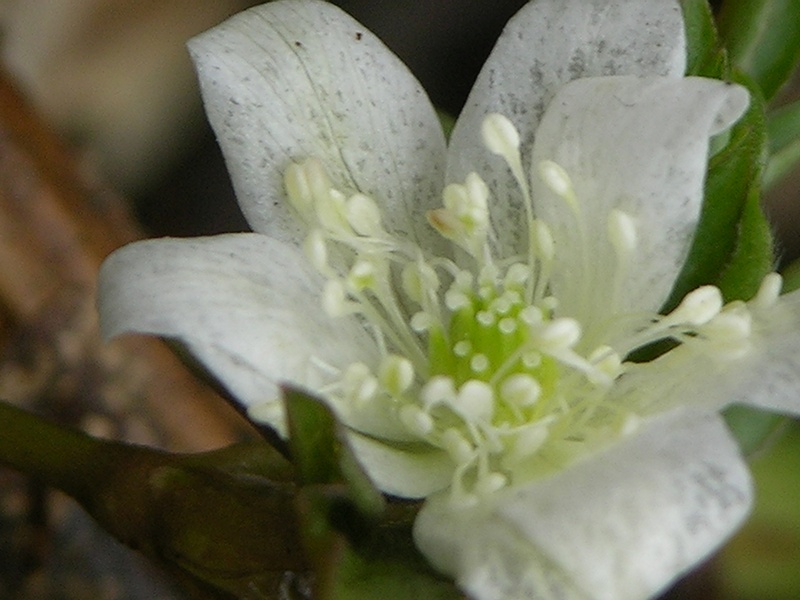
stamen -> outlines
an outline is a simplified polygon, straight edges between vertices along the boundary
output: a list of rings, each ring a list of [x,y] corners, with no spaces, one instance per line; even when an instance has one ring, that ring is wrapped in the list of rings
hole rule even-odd
[[[325,285],[322,296],[322,302],[323,308],[326,314],[332,317],[336,317],[343,316],[352,312],[353,303],[348,301],[345,289],[342,283],[337,280],[329,280]]]
[[[346,217],[350,225],[358,234],[363,236],[380,237],[384,232],[381,222],[381,217],[379,208],[373,200],[364,194],[355,194],[347,201],[345,209]]]
[[[297,211],[302,218],[306,219],[310,212],[313,204],[313,197],[311,188],[303,165],[298,163],[292,162],[286,169],[284,173],[284,185],[290,205]]]
[[[394,397],[398,397],[405,393],[411,386],[414,380],[414,369],[412,363],[404,357],[397,355],[388,355],[382,362],[379,373],[379,380],[382,386]]]
[[[536,331],[535,334],[537,345],[542,351],[549,352],[572,348],[577,343],[581,336],[581,330],[580,325],[576,320],[569,318],[558,318],[543,326]]]
[[[460,388],[456,401],[457,412],[463,416],[470,423],[489,422],[494,411],[494,393],[490,385],[482,381],[476,380],[469,380]]]
[[[487,116],[483,122],[481,131],[484,144],[491,152],[504,158],[509,163],[518,161],[520,142],[519,133],[509,119],[502,115],[497,113],[492,113]]]
[[[670,325],[687,324],[697,326],[705,324],[718,314],[722,308],[723,304],[722,295],[718,287],[707,285],[696,289],[688,294],[677,307],[662,320],[662,325]]]
[[[471,462],[474,456],[474,452],[472,444],[455,428],[449,428],[442,434],[442,444],[444,448],[450,455],[457,464],[466,464]]]
[[[539,383],[533,376],[519,373],[511,376],[505,379],[501,385],[500,390],[501,399],[508,404],[514,406],[522,408],[532,406],[537,402],[541,395],[542,389]]]
[[[608,232],[609,238],[619,258],[624,259],[628,257],[636,248],[638,237],[635,221],[629,214],[617,209],[613,209],[609,214],[608,221]]]
[[[401,421],[408,429],[412,433],[424,437],[428,436],[435,428],[435,424],[433,418],[426,412],[417,406],[413,405],[405,405],[400,409],[399,416]]]
[[[303,245],[304,252],[309,261],[319,273],[327,274],[330,270],[327,263],[328,256],[325,237],[322,231],[314,228],[306,238]]]
[[[762,281],[758,291],[755,297],[752,301],[756,309],[766,309],[770,308],[776,304],[781,293],[783,285],[783,279],[781,275],[773,272],[765,276]]]
[[[545,160],[540,162],[538,166],[539,174],[545,184],[558,196],[567,203],[575,216],[579,218],[580,210],[578,202],[571,179],[568,174],[560,165],[553,161],[549,160]]]

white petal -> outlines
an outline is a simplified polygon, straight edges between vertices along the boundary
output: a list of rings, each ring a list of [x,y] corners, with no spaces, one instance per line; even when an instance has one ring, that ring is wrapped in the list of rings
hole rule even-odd
[[[696,226],[703,197],[709,138],[739,118],[749,102],[748,92],[740,86],[708,79],[610,77],[578,80],[565,86],[552,102],[540,126],[533,153],[532,186],[536,214],[551,226],[556,246],[553,287],[563,313],[595,326],[602,317],[622,311],[656,311],[664,302],[686,258]],[[542,161],[554,161],[567,172],[576,195],[579,214],[544,182],[537,171]],[[623,211],[635,228],[636,246],[621,263],[609,236],[608,223],[614,211]]]
[[[720,418],[686,412],[655,421],[640,434],[551,477],[513,488],[490,505],[458,516],[440,497],[424,505],[413,530],[419,547],[438,566],[452,572],[475,600],[575,598],[605,600],[639,600],[651,597],[718,547],[748,513],[752,494],[749,473]]]
[[[480,74],[460,116],[450,141],[447,180],[461,182],[469,171],[478,171],[496,195],[491,217],[503,243],[504,255],[520,252],[526,236],[520,234],[518,225],[521,208],[517,187],[502,160],[485,152],[480,137],[480,127],[488,113],[501,113],[511,120],[521,133],[523,164],[527,165],[534,136],[543,113],[556,92],[567,82],[584,77],[616,75],[655,76],[682,76],[685,69],[685,41],[683,19],[678,3],[670,0],[535,0],[530,2],[509,22]]]
[[[776,306],[753,314],[753,332],[749,340],[749,348],[741,357],[730,359],[717,357],[692,344],[682,345],[650,363],[640,365],[621,379],[617,387],[617,402],[651,412],[661,412],[682,405],[716,411],[733,404],[743,404],[800,418],[800,290],[781,297]]]
[[[283,201],[283,173],[290,161],[312,156],[321,159],[336,184],[351,192],[359,191],[373,197],[382,207],[388,228],[437,239],[419,212],[438,205],[444,170],[444,137],[437,117],[425,93],[406,67],[370,32],[335,6],[315,0],[271,2],[244,12],[192,40],[189,45],[199,75],[206,110],[222,147],[240,204],[253,229],[279,239],[299,243],[306,236]]]
[[[323,381],[325,373],[320,364],[342,367],[353,361],[374,355],[374,344],[354,319],[330,319],[320,308],[321,280],[300,253],[290,246],[257,234],[232,234],[207,238],[150,240],[131,244],[113,253],[101,268],[98,294],[101,324],[104,335],[110,337],[127,332],[149,333],[182,340],[244,406],[278,399],[277,383],[284,381],[315,388]],[[271,424],[283,432],[282,412],[276,409]]]
[[[446,487],[451,481],[454,468],[454,464],[447,453],[437,448],[418,445],[391,445],[351,431],[348,439],[356,456],[375,485],[385,493],[404,498],[423,498]]]

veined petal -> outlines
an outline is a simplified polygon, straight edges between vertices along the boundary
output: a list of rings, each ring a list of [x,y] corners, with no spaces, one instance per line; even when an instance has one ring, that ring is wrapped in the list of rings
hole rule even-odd
[[[652,422],[643,432],[553,476],[513,488],[490,504],[460,513],[449,506],[444,496],[433,497],[423,508],[414,527],[416,543],[434,564],[454,575],[475,600],[542,598],[617,600],[638,600],[651,597],[719,546],[748,513],[752,492],[749,474],[723,422],[717,417],[682,411]]]
[[[495,194],[491,216],[496,230],[501,232],[500,243],[504,255],[523,253],[526,239],[519,226],[519,215],[524,213],[517,187],[505,164],[499,157],[489,156],[482,145],[480,134],[482,121],[488,113],[501,113],[510,119],[520,133],[523,165],[528,165],[533,140],[543,113],[557,91],[567,82],[584,77],[620,75],[681,77],[685,70],[685,37],[682,15],[678,3],[672,0],[532,0],[507,25],[481,72],[452,133],[448,158],[447,181],[461,182],[470,171],[478,171]]]
[[[750,99],[742,86],[701,78],[653,78],[613,77],[582,79],[566,85],[551,103],[539,128],[532,159],[532,187],[536,216],[550,224],[555,242],[555,262],[552,283],[562,314],[575,317],[588,327],[599,324],[602,318],[624,311],[657,311],[665,300],[685,260],[699,219],[710,137],[728,127],[742,115]],[[575,198],[569,201],[542,178],[540,169],[545,160],[558,163],[570,180],[561,182]],[[611,220],[624,214],[626,231],[610,233]],[[620,241],[622,252],[615,245],[615,236],[631,238]]]
[[[448,454],[440,449],[418,445],[388,444],[350,430],[348,439],[362,466],[376,486],[385,493],[404,498],[421,498],[443,489],[451,482],[454,465]]]
[[[257,234],[232,234],[205,238],[148,240],[123,247],[112,254],[101,268],[99,284],[99,307],[102,331],[107,338],[127,332],[149,333],[182,340],[244,406],[273,401],[279,406],[276,383],[284,381],[314,388],[326,379],[325,368],[341,368],[354,361],[373,356],[376,350],[372,341],[354,319],[330,319],[320,308],[321,279],[297,250],[285,244]],[[272,411],[271,425],[283,433],[282,411]]]
[[[208,118],[217,133],[242,210],[255,231],[292,243],[300,243],[307,233],[283,200],[283,174],[290,161],[314,156],[322,161],[337,188],[367,194],[381,205],[387,228],[413,237],[436,240],[435,234],[419,215],[438,203],[443,180],[445,143],[439,121],[423,89],[406,68],[375,36],[335,6],[315,0],[287,0],[268,3],[243,12],[188,43],[198,72]]]

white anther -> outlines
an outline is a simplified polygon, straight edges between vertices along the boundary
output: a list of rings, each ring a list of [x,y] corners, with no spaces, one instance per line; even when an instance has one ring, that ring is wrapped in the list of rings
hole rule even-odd
[[[640,429],[643,422],[642,418],[634,413],[628,413],[622,421],[620,428],[620,436],[628,436],[636,432]]]
[[[512,157],[519,157],[520,138],[518,131],[508,118],[498,113],[491,113],[485,118],[482,125],[481,132],[484,144],[492,153],[504,157],[507,161]]]
[[[502,400],[511,405],[519,407],[525,407],[534,405],[538,400],[541,395],[541,387],[538,381],[533,376],[526,374],[515,374],[505,379],[500,387],[500,395]]]
[[[530,267],[523,263],[513,263],[508,269],[504,278],[503,283],[504,287],[507,289],[522,291],[530,276]]]
[[[774,272],[765,276],[762,281],[755,297],[752,302],[757,309],[765,309],[774,306],[777,302],[782,290],[783,284],[783,277],[779,274]]]
[[[371,261],[363,259],[358,259],[350,270],[347,279],[348,285],[354,290],[360,291],[364,289],[369,289],[374,287],[376,282],[376,265]]]
[[[488,206],[489,188],[481,177],[476,172],[470,172],[465,179],[465,187],[474,207],[482,207],[485,211]]]
[[[724,346],[733,344],[738,346],[743,342],[748,340],[752,332],[752,318],[749,312],[744,305],[736,305],[739,309],[727,309],[723,311],[704,325],[700,330],[702,334],[716,345]]]
[[[608,233],[609,239],[619,257],[624,257],[628,256],[635,250],[638,240],[638,235],[635,221],[632,216],[618,209],[614,209],[609,213],[608,220]]]
[[[554,258],[555,252],[555,242],[551,231],[548,225],[543,221],[538,219],[533,221],[532,226],[534,249],[536,256],[541,260],[548,262]]]
[[[535,423],[521,431],[517,437],[514,444],[512,457],[518,460],[529,457],[539,450],[544,444],[549,436],[549,431],[546,422]]]
[[[445,187],[442,193],[444,208],[459,218],[468,208],[470,203],[467,190],[464,185],[457,183],[451,183]]]
[[[486,496],[494,493],[505,487],[508,483],[508,478],[500,472],[492,472],[480,478],[476,485],[475,490],[479,496]]]
[[[547,296],[541,300],[540,305],[542,310],[547,311],[552,314],[559,306],[559,302],[557,298],[553,296]]]
[[[579,323],[575,319],[569,318],[558,318],[540,328],[535,334],[538,345],[542,350],[549,351],[554,351],[572,348],[579,341],[581,334],[581,328]]]
[[[462,465],[468,463],[472,460],[474,453],[473,447],[467,439],[455,428],[448,428],[442,436],[442,444],[444,448],[450,455],[456,464]]]
[[[340,191],[330,188],[324,192],[315,193],[315,209],[318,220],[324,229],[331,232],[341,234],[352,234],[351,228],[346,215],[346,198]]]
[[[542,180],[554,193],[563,198],[573,195],[573,186],[570,178],[567,172],[556,162],[549,160],[543,160],[538,165],[539,174]]]
[[[429,224],[443,236],[448,239],[455,240],[462,231],[462,224],[454,213],[446,209],[435,209],[427,212],[426,215]]]
[[[485,372],[489,367],[490,364],[487,356],[481,353],[476,353],[470,360],[470,367],[473,372],[477,374]]]
[[[435,424],[431,416],[419,407],[412,405],[404,405],[399,412],[399,416],[401,421],[411,433],[421,436],[425,436],[429,434],[433,431]]]
[[[470,306],[472,302],[470,297],[466,294],[459,290],[452,287],[445,293],[445,305],[452,313],[462,308]]]
[[[531,326],[541,323],[543,319],[543,314],[540,308],[530,305],[520,311],[519,317],[526,325]]]
[[[332,188],[332,184],[326,170],[321,161],[315,158],[308,158],[302,164],[304,175],[314,200],[318,202],[320,199],[324,199],[328,197]]]
[[[478,380],[472,380],[468,381],[462,385],[458,392],[454,407],[457,412],[465,418],[469,423],[488,422],[491,418],[494,411],[494,393],[491,387],[488,383]]]
[[[603,378],[604,380],[615,379],[622,373],[622,361],[618,353],[608,346],[600,346],[591,353],[588,359],[591,364],[606,377]]]
[[[292,162],[284,172],[284,185],[288,199],[292,207],[302,216],[306,216],[309,212],[313,204],[313,197],[312,192],[304,167],[300,164]]]
[[[311,264],[320,272],[327,272],[327,260],[328,256],[325,237],[322,231],[316,229],[311,231],[304,241],[303,248],[305,254]]]
[[[347,200],[346,207],[346,216],[349,223],[353,229],[360,235],[377,237],[383,233],[380,210],[375,202],[370,198],[363,194],[355,194]]]
[[[358,404],[362,404],[374,398],[378,391],[378,383],[368,367],[364,364],[359,362],[349,365],[345,372],[343,379],[347,396]]]
[[[429,409],[433,406],[440,404],[452,405],[453,400],[456,398],[456,390],[452,378],[438,374],[427,381],[420,391],[420,398],[424,406]]]
[[[422,262],[415,262],[407,264],[402,273],[402,282],[403,288],[408,297],[415,302],[421,304],[428,295],[439,289],[440,282],[435,270],[426,263]]]
[[[437,324],[437,322],[434,316],[424,311],[419,311],[413,315],[410,321],[410,325],[413,331],[420,333],[427,331]]]
[[[335,317],[341,316],[348,313],[348,309],[350,305],[348,301],[345,289],[342,283],[337,280],[329,280],[324,287],[322,297],[322,303],[324,311],[328,316]]]
[[[406,392],[411,386],[414,380],[414,369],[412,364],[407,358],[397,355],[388,355],[382,362],[379,373],[379,380],[382,386],[393,396],[399,396]]]
[[[505,335],[510,335],[514,333],[517,329],[518,323],[516,319],[509,317],[507,317],[500,320],[498,324],[498,328],[501,333]]]
[[[688,294],[682,301],[670,314],[665,317],[664,322],[670,325],[677,324],[687,324],[695,326],[703,325],[719,314],[723,304],[722,295],[718,287],[707,285],[698,288]]]

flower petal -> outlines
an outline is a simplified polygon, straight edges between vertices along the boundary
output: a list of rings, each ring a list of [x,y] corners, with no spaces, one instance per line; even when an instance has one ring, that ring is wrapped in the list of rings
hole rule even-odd
[[[370,195],[381,205],[388,229],[435,240],[435,234],[419,213],[438,204],[443,180],[445,144],[439,121],[423,89],[406,68],[375,36],[335,6],[315,0],[271,2],[243,12],[188,43],[199,74],[207,115],[219,138],[241,207],[253,229],[284,241],[299,243],[307,234],[283,199],[283,174],[290,160],[315,157],[323,162],[337,187]]]
[[[532,158],[532,185],[536,216],[546,221],[552,229],[556,247],[553,286],[562,313],[594,325],[603,318],[622,311],[656,311],[663,304],[684,262],[699,218],[710,136],[722,131],[742,115],[750,98],[742,86],[701,78],[651,78],[613,77],[584,79],[570,83],[561,90],[551,104],[540,125]],[[538,169],[544,160],[556,162],[566,173],[575,196],[575,206],[545,183]],[[618,210],[631,219],[624,225],[610,223]],[[624,249],[621,254],[614,248],[615,235]],[[612,235],[609,226],[620,229]]]
[[[374,355],[375,345],[355,319],[330,319],[320,308],[321,280],[300,253],[290,246],[257,234],[233,234],[206,238],[149,240],[132,244],[114,252],[101,268],[98,294],[101,325],[104,335],[111,337],[127,332],[149,333],[182,340],[244,406],[278,400],[277,382],[285,381],[313,388],[321,383],[324,373],[320,365],[342,367],[353,361]],[[282,410],[275,410],[269,424],[284,432]]]
[[[418,445],[389,444],[351,431],[348,439],[364,469],[377,487],[385,493],[404,498],[422,498],[442,489],[450,484],[455,466],[447,453],[437,448]]]
[[[685,411],[655,421],[641,433],[548,478],[513,488],[487,505],[460,514],[451,507],[444,496],[434,497],[423,508],[414,527],[416,543],[435,565],[451,573],[475,600],[538,598],[589,598],[615,600],[640,599],[652,596],[715,549],[748,513],[752,494],[749,473],[721,419]]]
[[[488,113],[500,113],[509,118],[519,131],[522,144],[523,164],[528,164],[534,136],[544,111],[558,90],[569,81],[585,77],[619,75],[682,77],[685,69],[685,38],[682,14],[677,2],[670,0],[641,0],[633,3],[628,0],[535,0],[530,2],[509,22],[480,74],[451,136],[446,180],[461,182],[471,170],[478,172],[496,195],[491,217],[496,230],[500,232],[502,253],[508,255],[523,252],[525,237],[519,229],[519,216],[523,211],[516,183],[502,160],[486,152],[481,140],[481,124]]]
[[[651,413],[667,411],[681,405],[712,411],[719,411],[732,404],[742,404],[797,417],[800,415],[800,290],[781,297],[776,304],[770,307],[752,309],[752,332],[738,356],[727,358],[699,343],[685,343],[651,362],[638,365],[617,383],[616,402],[632,409]]]

